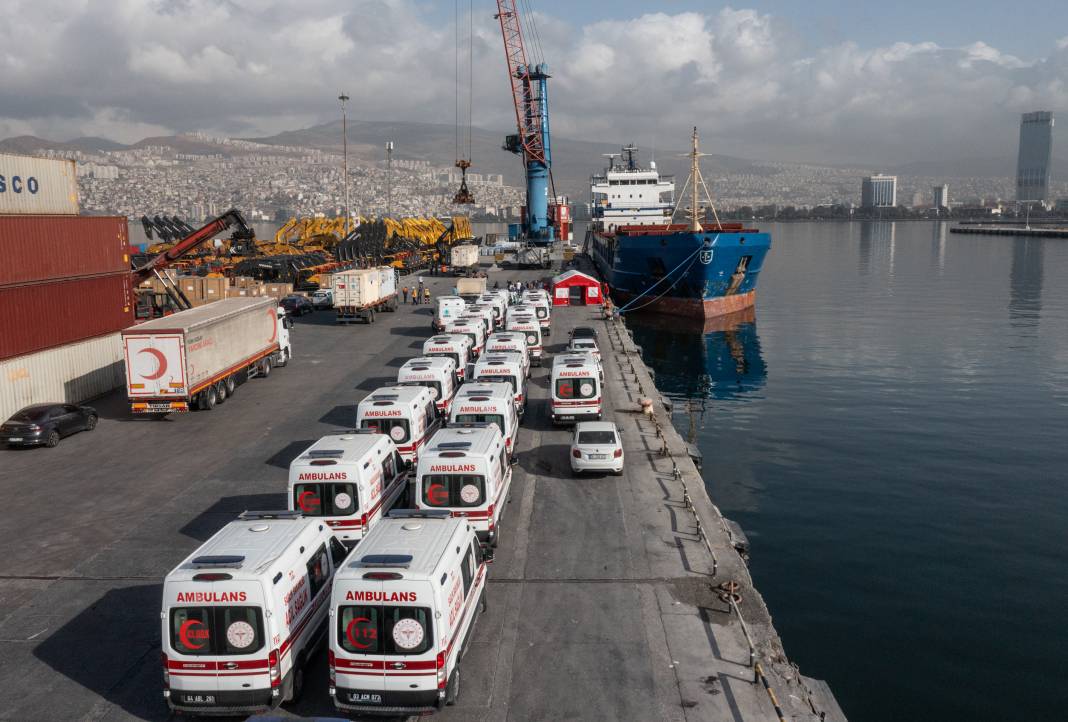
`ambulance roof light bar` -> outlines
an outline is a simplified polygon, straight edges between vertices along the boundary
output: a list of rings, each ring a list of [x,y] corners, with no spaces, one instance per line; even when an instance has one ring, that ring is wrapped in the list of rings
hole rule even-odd
[[[414,557],[409,554],[368,554],[351,563],[350,567],[355,568],[378,567],[401,568],[408,568]]]
[[[298,511],[283,510],[271,511],[251,511],[247,510],[238,515],[238,520],[252,520],[275,519],[283,520],[290,519],[299,519],[303,518],[302,512]]]
[[[245,558],[243,555],[205,555],[192,558],[191,563],[197,567],[226,568],[240,568]]]
[[[388,518],[401,519],[414,518],[437,519],[449,519],[452,515],[451,511],[447,510],[421,509],[393,509],[387,515]]]

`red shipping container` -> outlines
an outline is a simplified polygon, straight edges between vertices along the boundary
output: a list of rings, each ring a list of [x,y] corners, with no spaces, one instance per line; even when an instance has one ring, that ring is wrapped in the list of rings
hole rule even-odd
[[[131,298],[131,275],[126,271],[116,274],[33,284],[0,287],[0,360],[119,331],[132,325],[134,320]]]
[[[122,217],[14,215],[0,215],[0,286],[129,271],[129,252],[128,221]]]

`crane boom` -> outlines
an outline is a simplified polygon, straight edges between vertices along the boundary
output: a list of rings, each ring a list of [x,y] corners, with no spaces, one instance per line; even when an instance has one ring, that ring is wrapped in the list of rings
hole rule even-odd
[[[517,122],[517,134],[506,138],[504,149],[523,156],[526,171],[527,191],[526,217],[524,224],[527,238],[536,242],[551,242],[553,230],[548,216],[549,182],[551,163],[547,81],[549,77],[547,65],[542,63],[533,66],[529,64],[523,40],[521,19],[516,8],[515,0],[497,0],[498,12],[496,16],[500,23]]]
[[[235,209],[230,210],[178,241],[170,248],[156,255],[132,271],[136,284],[150,277],[156,272],[166,267],[207,240],[233,226],[237,226],[232,238],[247,240],[254,236],[252,229],[248,226],[240,212]]]

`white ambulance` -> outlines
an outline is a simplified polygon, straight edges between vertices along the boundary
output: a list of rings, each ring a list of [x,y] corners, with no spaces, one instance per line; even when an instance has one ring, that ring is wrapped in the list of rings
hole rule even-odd
[[[520,355],[525,369],[526,377],[530,377],[530,356],[524,333],[503,331],[492,334],[486,341],[486,353],[515,353]]]
[[[434,318],[432,325],[435,331],[442,331],[448,323],[454,320],[466,311],[466,302],[458,296],[438,296],[435,301],[436,305]]]
[[[173,711],[186,714],[243,716],[267,710],[300,697],[304,682],[304,667],[324,633],[335,570],[348,553],[323,520],[304,518],[297,512],[274,512],[246,512],[220,530],[167,575],[164,582],[161,614],[164,696]]]
[[[477,324],[482,327],[484,335],[488,336],[494,329],[492,318],[486,318],[490,313],[487,308],[479,309],[469,306],[466,312],[458,318],[459,321],[473,324]]]
[[[524,304],[533,306],[535,309],[535,314],[539,321],[542,327],[544,336],[551,336],[551,303],[546,292],[540,290],[538,291],[526,291],[521,299]]]
[[[424,386],[429,388],[434,399],[439,415],[446,417],[451,407],[452,400],[458,386],[455,362],[451,358],[421,356],[407,361],[398,371],[397,384],[401,386]]]
[[[447,428],[437,432],[422,455],[417,466],[416,507],[423,509],[449,509],[453,515],[468,518],[476,530],[480,540],[493,546],[497,545],[499,538],[499,524],[511,483],[512,472],[504,439],[499,428],[494,423],[453,429]]]
[[[458,320],[447,323],[443,332],[445,334],[462,334],[468,336],[471,340],[472,344],[470,352],[472,359],[477,359],[484,350],[486,335],[483,324]]]
[[[422,353],[423,357],[440,357],[451,358],[457,365],[456,373],[458,382],[463,382],[468,364],[473,361],[471,354],[472,343],[470,337],[460,334],[440,334],[432,337],[423,343]]]
[[[391,386],[378,388],[362,400],[357,407],[357,427],[362,430],[388,435],[395,444],[403,460],[413,466],[417,460],[419,452],[441,425],[433,394],[429,388],[422,386]]]
[[[514,317],[523,316],[530,316],[537,317],[537,309],[532,305],[524,302],[520,302],[509,307],[506,312],[506,323]]]
[[[484,315],[487,318],[488,328],[487,334],[491,333],[499,327],[503,322],[499,321],[497,316],[498,310],[492,300],[481,300],[468,305],[468,313],[472,313]]]
[[[505,329],[510,332],[519,332],[523,333],[531,358],[532,363],[537,366],[541,366],[543,353],[542,340],[542,333],[540,324],[533,314],[521,315],[514,315],[510,311]]]
[[[551,418],[554,423],[561,423],[600,419],[602,414],[602,391],[603,387],[599,365],[589,354],[560,355],[555,358],[550,377],[551,409]]]
[[[514,402],[514,393],[510,384],[503,382],[475,382],[462,385],[454,402],[449,419],[450,429],[465,424],[476,424],[493,423],[499,427],[505,439],[505,445],[510,458],[514,452],[519,428],[519,419]]]
[[[368,430],[364,432],[325,436],[307,449],[291,463],[289,472],[288,509],[301,512],[305,517],[317,517],[324,521],[347,546],[355,546],[367,532],[396,502],[407,486],[409,469],[389,436]]]
[[[496,327],[500,328],[504,326],[505,315],[508,304],[508,296],[507,291],[499,289],[496,291],[491,291],[481,296],[478,302],[490,305],[493,310]]]
[[[526,377],[524,368],[517,354],[491,354],[487,353],[478,360],[474,366],[472,380],[479,382],[485,382],[506,381],[511,386],[516,410],[521,417],[525,412],[526,400]]]
[[[459,663],[470,642],[476,620],[486,608],[487,556],[467,520],[453,518],[446,512],[407,510],[394,512],[372,530],[336,576],[330,607],[329,690],[336,707],[345,712],[406,716],[440,709],[457,701],[460,683]]]

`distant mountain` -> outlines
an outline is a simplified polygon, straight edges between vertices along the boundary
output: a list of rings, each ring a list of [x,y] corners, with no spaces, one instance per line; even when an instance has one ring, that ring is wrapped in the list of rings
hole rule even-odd
[[[454,127],[446,124],[403,122],[380,122],[349,120],[348,125],[349,154],[366,162],[382,161],[385,156],[385,142],[394,141],[394,159],[425,160],[438,167],[452,166],[456,159]],[[618,153],[626,138],[609,143],[554,137],[552,141],[553,174],[559,193],[581,198],[588,193],[588,177],[606,165],[605,153]],[[503,174],[506,184],[517,185],[523,184],[523,168],[519,157],[501,149],[506,132],[481,128],[471,128],[472,164],[471,173]],[[273,145],[295,145],[340,153],[342,149],[342,130],[340,120],[306,129],[287,131],[270,137],[248,138],[243,140]],[[715,168],[717,173],[745,173],[762,172],[750,161],[733,157],[713,155],[703,160],[704,168]],[[678,151],[662,150],[657,158],[662,172],[687,175],[686,161],[677,157]],[[648,153],[642,153],[641,162],[649,160]]]
[[[887,169],[885,172],[901,176],[915,176],[955,178],[967,177],[986,178],[1010,178],[1016,175],[1016,157],[995,157],[993,158],[968,158],[952,160],[926,160],[902,165]],[[1052,165],[1053,180],[1068,180],[1068,159],[1054,158]]]

